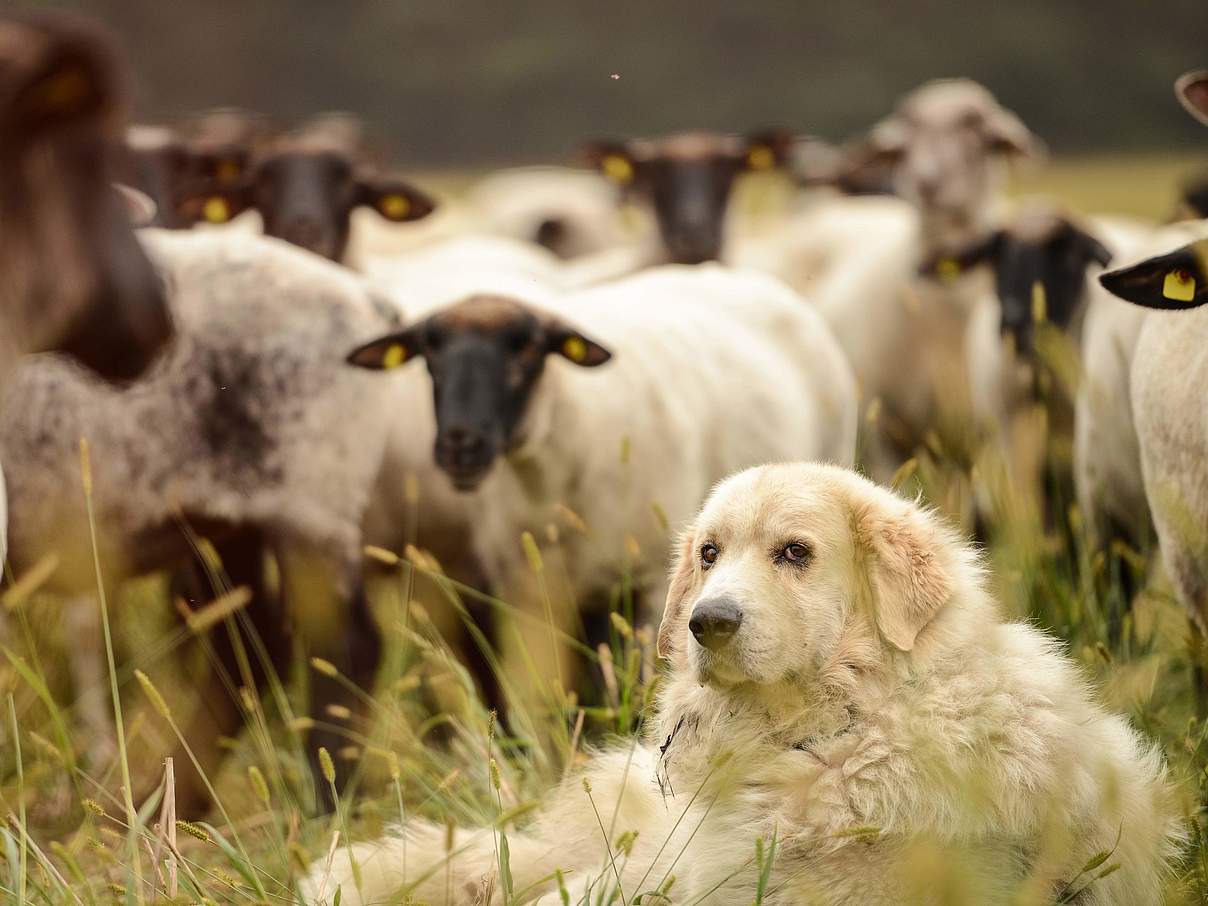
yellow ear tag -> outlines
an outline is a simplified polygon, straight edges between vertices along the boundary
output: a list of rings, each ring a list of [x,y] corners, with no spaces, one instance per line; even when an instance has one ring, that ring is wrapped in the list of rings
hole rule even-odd
[[[55,75],[37,88],[36,100],[48,111],[69,111],[85,97],[88,91],[88,81],[84,73],[77,68],[69,68]]]
[[[773,150],[765,145],[758,145],[749,149],[747,155],[747,164],[750,169],[756,171],[765,171],[774,168],[776,160]]]
[[[231,160],[224,160],[219,163],[216,172],[216,177],[219,182],[226,184],[230,184],[236,181],[241,173],[241,168],[238,162]]]
[[[1176,269],[1167,273],[1164,280],[1163,289],[1163,296],[1174,301],[1189,302],[1193,300],[1196,292],[1196,280],[1189,271],[1182,269]]]
[[[581,363],[587,358],[587,345],[584,340],[573,335],[565,340],[562,347],[562,351],[566,358],[576,363]]]
[[[623,184],[630,182],[633,177],[633,167],[629,160],[620,155],[614,154],[605,156],[601,162],[601,167],[605,177],[616,183]]]
[[[1040,281],[1035,281],[1032,286],[1032,317],[1035,324],[1044,323],[1047,319],[1047,296],[1044,284]]]
[[[213,197],[206,200],[202,210],[203,217],[208,223],[219,224],[224,223],[230,219],[230,209],[226,199],[219,197]]]
[[[383,355],[382,362],[383,369],[391,369],[399,367],[406,360],[406,351],[402,345],[397,343],[389,346]]]
[[[945,258],[938,261],[935,268],[938,276],[945,281],[951,281],[960,275],[960,266],[956,260],[949,258]]]
[[[379,209],[383,215],[390,219],[399,220],[406,216],[410,208],[410,203],[405,197],[399,194],[389,194],[382,197],[379,202]]]

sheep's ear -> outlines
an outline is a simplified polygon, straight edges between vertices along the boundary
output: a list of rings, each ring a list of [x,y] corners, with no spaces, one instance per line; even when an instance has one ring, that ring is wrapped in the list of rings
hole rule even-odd
[[[1023,122],[1017,115],[1010,111],[1000,107],[987,115],[982,125],[983,134],[988,147],[995,152],[1038,158],[1044,157],[1046,152],[1044,143]]]
[[[157,212],[157,206],[153,199],[143,192],[130,186],[120,183],[115,183],[114,187],[130,220],[132,227],[142,227],[151,224],[155,219]]]
[[[1004,240],[1004,232],[996,231],[987,237],[964,246],[949,254],[936,255],[924,261],[918,270],[921,276],[938,278],[942,280],[952,280],[969,270],[982,264],[992,264],[997,260]]]
[[[670,661],[677,666],[682,666],[683,656],[683,614],[691,592],[695,575],[694,562],[695,553],[693,528],[689,527],[682,532],[677,545],[668,592],[658,633],[656,645],[656,656]]]
[[[432,213],[437,205],[432,198],[416,188],[403,181],[376,177],[367,177],[359,180],[358,191],[358,203],[364,206],[373,208],[383,218],[392,222],[405,222],[421,219]]]
[[[1180,101],[1192,116],[1208,126],[1208,70],[1202,70],[1185,73],[1176,83],[1176,93]]]
[[[1109,266],[1113,257],[1111,251],[1092,235],[1074,227],[1073,234],[1075,240],[1085,255],[1088,262],[1094,261],[1104,268]]]
[[[891,114],[874,125],[864,138],[848,145],[839,151],[839,158],[834,168],[833,183],[842,191],[863,191],[865,187],[871,186],[878,190],[892,191],[894,172],[908,146],[912,133],[912,127],[899,116]]]
[[[191,191],[184,194],[178,203],[179,214],[188,222],[197,223],[224,224],[254,206],[253,186],[250,179],[232,185],[207,187],[206,191]]]
[[[1153,257],[1128,267],[1102,273],[1099,277],[1100,282],[1108,291],[1125,300],[1150,309],[1181,310],[1195,308],[1208,303],[1208,240],[1201,240],[1164,255]]]
[[[629,147],[623,142],[611,140],[599,140],[587,143],[582,148],[582,156],[589,165],[597,169],[610,181],[620,186],[630,186],[636,179],[636,163]]]
[[[920,632],[935,618],[952,594],[952,580],[939,561],[937,532],[928,515],[911,505],[896,500],[897,506],[887,506],[879,501],[868,501],[857,509],[855,523],[863,561],[867,567],[872,594],[875,622],[882,636],[900,651],[911,651]]]
[[[399,367],[411,359],[421,354],[416,329],[412,327],[405,330],[388,334],[354,349],[345,359],[348,364],[371,370],[387,370]]]
[[[595,367],[603,364],[610,360],[613,355],[607,349],[576,330],[558,321],[552,321],[546,325],[547,351],[552,354],[557,354],[581,367]]]
[[[99,40],[81,36],[56,43],[45,53],[49,59],[12,95],[13,125],[19,125],[23,134],[33,134],[44,128],[105,113],[116,106],[113,96],[115,76],[112,72],[107,50]]]
[[[743,168],[749,171],[766,171],[782,167],[789,163],[797,136],[788,130],[777,128],[769,128],[746,135],[743,156]]]

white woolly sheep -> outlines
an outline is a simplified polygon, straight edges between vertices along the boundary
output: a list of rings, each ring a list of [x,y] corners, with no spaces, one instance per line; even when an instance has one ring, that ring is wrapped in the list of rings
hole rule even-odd
[[[1146,499],[1158,537],[1166,569],[1193,623],[1201,633],[1208,633],[1208,534],[1205,530],[1205,517],[1208,512],[1208,472],[1204,465],[1208,450],[1208,418],[1202,397],[1208,369],[1202,350],[1208,338],[1208,297],[1208,221],[1185,225],[1182,233],[1195,233],[1197,241],[1102,275],[1103,285],[1115,295],[1148,309],[1140,325],[1130,373],[1131,406],[1136,432]]]
[[[1102,290],[1095,294],[1084,331],[1083,358],[1085,377],[1078,401],[1075,455],[1079,502],[1093,539],[1100,544],[1117,534],[1135,543],[1147,536],[1150,524],[1132,403],[1131,378],[1136,347],[1147,314],[1145,308],[1123,303],[1114,295]],[[1205,233],[1202,223],[1192,222],[1166,226],[1157,231],[1134,231],[1117,257],[1117,270],[1195,241]],[[1208,117],[1208,73],[1187,73],[1176,84],[1176,95],[1194,116]]]
[[[987,284],[975,277],[942,282],[919,279],[918,267],[988,235],[1001,216],[1001,155],[1035,153],[1040,144],[1015,115],[1001,106],[985,88],[967,80],[944,80],[926,84],[907,95],[894,113],[871,131],[860,165],[871,159],[892,162],[896,197],[839,197],[812,205],[783,230],[783,248],[773,256],[764,248],[738,248],[734,261],[772,269],[820,309],[850,359],[866,399],[880,401],[879,436],[868,453],[874,472],[886,473],[950,412],[965,409],[963,345],[971,303]]]
[[[1142,548],[1151,536],[1151,521],[1146,500],[1133,408],[1131,376],[1136,348],[1147,314],[1144,308],[1127,303],[1097,284],[1092,288],[1081,343],[1083,377],[1075,403],[1075,479],[1078,501],[1092,546],[1103,549],[1115,537]],[[1195,222],[1147,229],[1142,225],[1133,225],[1109,240],[1114,252],[1113,265],[1118,269],[1175,248],[1196,238],[1203,231]]]
[[[575,603],[588,619],[603,612],[609,594],[626,576],[641,599],[660,600],[669,529],[689,516],[697,499],[720,477],[751,463],[794,457],[851,463],[856,430],[855,391],[848,364],[821,319],[788,288],[764,275],[707,266],[660,268],[608,285],[541,299],[500,289],[437,310],[410,326],[358,348],[349,361],[367,368],[393,367],[418,356],[427,359],[435,408],[434,460],[460,490],[471,494],[473,548],[492,588],[519,607],[542,614],[533,572],[519,539],[528,531],[560,565],[567,588],[550,590],[559,626],[573,627]],[[545,647],[548,630],[527,630],[528,645]],[[414,406],[414,385],[404,405]]]
[[[192,562],[197,535],[211,539],[232,586],[247,586],[253,594],[241,618],[255,627],[276,667],[283,668],[290,653],[287,619],[310,654],[327,660],[356,682],[371,683],[380,642],[361,586],[361,524],[387,441],[383,386],[342,364],[349,345],[388,324],[354,274],[278,241],[232,234],[144,231],[143,239],[162,274],[179,335],[162,361],[120,394],[61,358],[30,359],[16,370],[0,420],[0,455],[8,468],[13,524],[11,562],[18,575],[49,555],[58,561],[47,587],[73,596],[96,591],[80,459],[80,438],[89,445],[100,560],[107,583]],[[219,738],[237,731],[244,716],[218,672],[201,686],[201,706],[186,734],[208,770],[214,766]],[[178,808],[187,815],[202,805],[201,787],[183,757],[178,759]],[[224,628],[211,641],[227,676],[247,685],[265,678],[254,657],[256,678],[242,676]],[[336,679],[315,675],[311,685],[313,707],[322,715],[326,704],[349,698]],[[264,557],[275,555],[281,574],[280,601],[265,588]],[[336,752],[344,745],[340,735],[316,729],[310,750],[321,744]],[[100,636],[83,634],[72,664],[87,666],[86,645]],[[71,608],[75,620],[96,613],[95,606]]]
[[[1029,501],[1038,508],[1045,502],[1032,497],[1041,489],[1048,433],[1072,433],[1073,398],[1077,381],[1077,344],[1091,296],[1100,288],[1085,278],[1089,265],[1107,266],[1113,253],[1098,238],[1108,234],[1100,223],[1083,224],[1049,202],[1033,201],[1024,206],[1004,228],[937,263],[962,271],[983,264],[994,274],[994,287],[974,302],[965,339],[972,411],[981,428],[989,430],[1011,481],[1009,491],[1012,506]],[[1043,429],[1035,416],[1041,410],[1045,415]]]

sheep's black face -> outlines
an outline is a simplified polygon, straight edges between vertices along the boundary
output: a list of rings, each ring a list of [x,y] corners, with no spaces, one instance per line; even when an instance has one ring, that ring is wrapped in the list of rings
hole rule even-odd
[[[987,264],[994,269],[996,293],[1001,307],[1000,329],[1004,337],[1011,337],[1018,352],[1032,352],[1035,325],[1043,321],[1065,329],[1072,323],[1085,288],[1086,269],[1094,261],[1105,267],[1111,256],[1103,245],[1064,218],[1046,210],[1028,212],[1010,228],[998,232],[949,256],[941,257],[924,265],[924,273],[956,273],[980,264]]]
[[[372,207],[381,217],[398,223],[427,217],[435,208],[435,202],[420,191],[400,181],[371,177],[359,172],[349,156],[331,149],[291,148],[267,154],[253,167],[249,176],[235,185],[192,193],[185,201],[185,215],[220,223],[251,207],[257,210],[263,219],[264,234],[284,240],[330,260],[341,261],[347,250],[353,209],[359,206]]]
[[[399,333],[376,340],[352,352],[348,362],[367,368],[393,368],[414,356],[424,356],[432,379],[437,430],[434,452],[436,464],[447,473],[458,490],[469,491],[477,487],[498,458],[523,440],[522,424],[550,354],[559,355],[579,366],[591,367],[605,363],[611,356],[607,350],[553,317],[512,300],[495,297],[474,297],[436,314]]]
[[[1003,335],[1013,337],[1017,349],[1031,352],[1034,325],[1043,319],[1063,329],[1070,327],[1085,289],[1086,267],[1093,261],[1106,266],[1111,256],[1097,241],[1067,224],[1065,228],[1040,241],[1028,241],[1004,233],[994,262],[996,291],[1001,307],[1000,329]]]
[[[639,168],[643,185],[651,200],[662,239],[673,263],[694,264],[719,258],[721,254],[725,220],[734,181],[741,169],[743,159],[719,154],[694,160],[662,157],[647,162]]]
[[[747,139],[710,133],[685,133],[658,141],[600,142],[588,146],[587,155],[603,173],[633,196],[641,197],[652,205],[667,254],[672,263],[695,264],[720,258],[728,205],[736,177],[745,171],[773,169],[786,163],[794,137],[778,131],[768,131]]]
[[[545,364],[546,339],[537,319],[525,311],[490,324],[476,325],[432,321],[423,334],[424,354],[433,383],[437,430],[434,454],[437,465],[449,475],[458,490],[475,489],[499,454],[517,442],[517,430]]]
[[[341,260],[347,248],[351,214],[358,200],[352,162],[341,155],[329,152],[315,153],[293,152],[274,156],[264,161],[257,170],[254,191],[254,205],[262,215],[265,235],[277,237],[331,260]]]

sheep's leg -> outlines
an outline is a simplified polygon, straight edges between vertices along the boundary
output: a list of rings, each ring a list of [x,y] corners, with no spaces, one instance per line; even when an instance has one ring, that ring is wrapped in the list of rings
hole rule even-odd
[[[366,732],[367,709],[363,698],[349,691],[349,682],[370,693],[382,655],[382,639],[367,598],[359,562],[350,556],[340,563],[311,545],[292,543],[282,548],[280,557],[284,598],[309,658],[318,658],[335,668],[336,676],[325,666],[310,672],[310,715],[316,723],[307,740],[307,753],[318,790],[318,802],[330,811],[336,804],[318,756],[319,748],[327,749],[336,770],[335,790],[342,790],[350,772],[345,763],[360,756],[353,740]]]
[[[268,668],[281,672],[287,663],[290,647],[280,602],[266,588],[264,577],[265,540],[259,530],[245,527],[225,537],[215,546],[230,588],[247,587],[253,595],[240,616],[234,616],[210,632],[212,671],[201,692],[201,700],[184,733],[203,771],[212,779],[223,758],[219,739],[237,734],[244,720],[237,689],[242,686],[262,687],[269,677]],[[202,777],[193,768],[188,754],[182,750],[175,753],[178,811],[184,818],[203,814],[210,804]],[[212,585],[201,563],[193,563],[189,582],[199,590]],[[248,622],[271,662],[267,666],[258,652],[258,646],[247,634]],[[239,655],[240,647],[247,657],[244,661]],[[226,589],[210,589],[213,595]]]
[[[1205,638],[1208,634],[1208,579],[1205,575],[1200,545],[1187,536],[1192,533],[1186,529],[1180,532],[1178,518],[1168,518],[1168,513],[1156,508],[1154,514],[1160,542],[1163,562],[1177,596],[1185,607],[1190,622],[1192,663],[1198,715],[1202,718],[1208,716],[1208,667],[1205,663]]]
[[[69,663],[76,699],[76,709],[87,739],[89,762],[94,767],[102,767],[110,763],[117,753],[112,705],[103,648],[103,640],[99,602],[95,594],[82,594],[65,602],[64,621],[68,637],[76,641]]]

